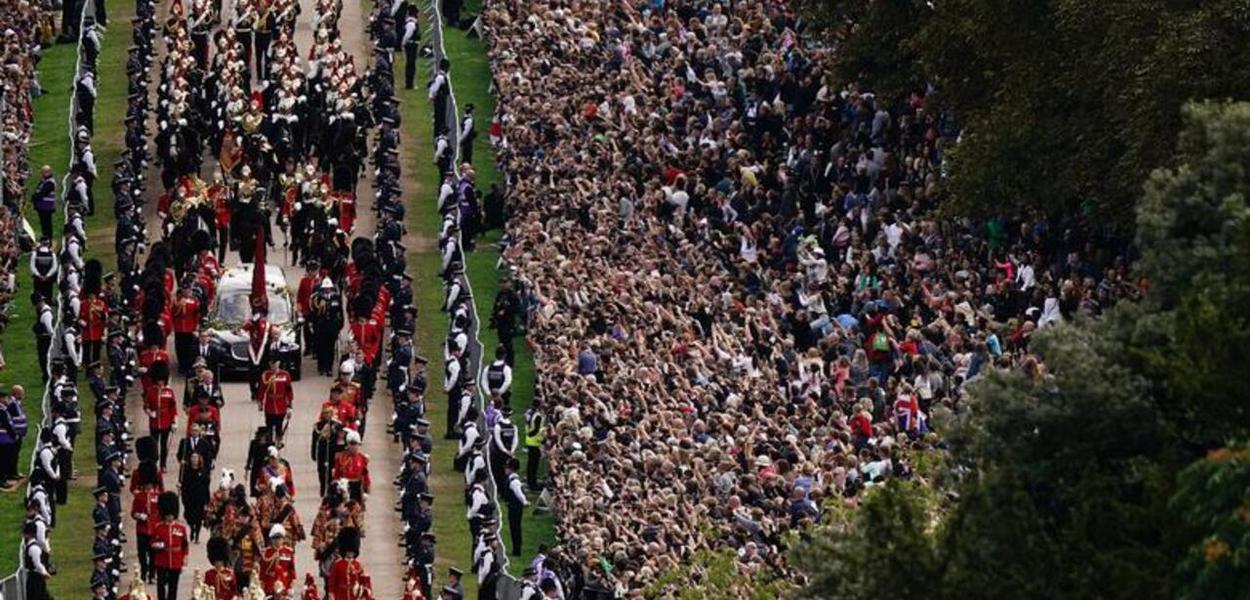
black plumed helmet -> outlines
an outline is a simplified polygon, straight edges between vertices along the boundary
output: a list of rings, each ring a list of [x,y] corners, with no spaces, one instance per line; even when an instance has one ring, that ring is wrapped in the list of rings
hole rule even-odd
[[[224,538],[220,537],[212,537],[207,544],[207,555],[211,564],[224,563],[229,563],[230,546],[228,541]]]
[[[357,528],[348,527],[340,531],[337,540],[337,546],[341,554],[346,554],[359,555],[360,543],[360,534]]]
[[[158,508],[162,517],[169,517],[178,518],[179,514],[179,498],[177,494],[173,492],[163,492],[158,499]]]

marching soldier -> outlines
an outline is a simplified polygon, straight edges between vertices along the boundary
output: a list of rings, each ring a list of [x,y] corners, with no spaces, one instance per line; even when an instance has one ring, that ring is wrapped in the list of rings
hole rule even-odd
[[[270,545],[261,553],[260,564],[260,579],[262,588],[267,595],[276,595],[279,584],[283,590],[291,590],[296,575],[295,552],[289,541],[286,529],[280,524],[273,524],[269,531],[269,537]]]
[[[200,301],[194,295],[190,278],[184,278],[183,283],[179,290],[178,296],[174,303],[173,318],[175,341],[175,352],[180,370],[184,376],[190,374],[196,351],[195,347],[196,335],[200,322],[202,310]]]
[[[272,438],[279,447],[283,447],[286,425],[289,420],[292,409],[292,402],[294,398],[291,375],[283,368],[277,354],[269,356],[269,369],[261,375],[260,395],[259,400],[260,407],[264,413],[266,425],[271,431]]]
[[[322,407],[321,416],[313,428],[311,447],[311,457],[317,467],[320,496],[325,496],[329,482],[331,469],[335,462],[335,457],[342,448],[339,441],[342,425],[336,418],[335,410],[331,407]]]
[[[221,537],[212,537],[207,544],[207,552],[209,561],[212,567],[205,573],[204,581],[213,591],[216,598],[233,598],[238,592],[237,581],[230,558],[230,546],[228,541]]]
[[[178,495],[172,492],[165,492],[157,499],[162,521],[152,526],[150,547],[153,551],[153,562],[156,571],[157,585],[157,595],[159,600],[171,600],[177,597],[178,582],[186,561],[187,554],[189,550],[189,535],[186,525],[177,520],[179,513],[179,502]]]
[[[317,368],[320,375],[331,376],[335,351],[335,344],[343,326],[343,306],[338,292],[329,277],[325,277],[321,280],[319,289],[313,294],[309,301],[309,306],[312,313],[313,340],[317,361]]]
[[[358,501],[363,501],[363,495],[369,493],[371,484],[368,466],[369,457],[360,451],[361,438],[359,433],[355,431],[348,431],[346,435],[347,451],[337,454],[333,474],[334,479],[347,479],[351,498]]]
[[[365,575],[363,566],[358,559],[360,542],[360,533],[357,529],[349,527],[340,531],[336,542],[338,557],[330,567],[327,587],[329,596],[328,600],[354,600],[354,591]]]

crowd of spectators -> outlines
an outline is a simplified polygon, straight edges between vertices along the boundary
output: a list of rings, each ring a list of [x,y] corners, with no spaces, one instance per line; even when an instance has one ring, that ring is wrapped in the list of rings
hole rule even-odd
[[[0,211],[0,326],[7,325],[8,309],[16,288],[15,273],[22,248],[18,236],[24,231],[21,227],[26,183],[30,175],[29,152],[33,122],[32,99],[42,92],[36,70],[41,52],[51,35],[51,14],[43,1],[3,0],[0,5],[0,136],[3,140],[1,158],[3,171],[0,175],[5,210]]]
[[[916,452],[941,451],[944,424],[963,409],[966,384],[992,368],[1044,369],[1028,351],[1032,332],[1139,293],[1122,257],[1066,224],[1046,221],[956,220],[941,217],[943,154],[959,131],[952,117],[932,108],[927,88],[901,98],[878,97],[865,86],[833,76],[828,49],[801,36],[796,17],[785,2],[508,0],[490,3],[484,13],[499,104],[492,133],[508,183],[507,264],[527,291],[528,341],[535,351],[538,405],[548,413],[547,447],[564,580],[587,594],[642,589],[701,550],[735,549],[740,570],[786,572],[783,533],[819,520],[829,502],[854,503],[865,488],[892,477],[923,477],[912,468]]]

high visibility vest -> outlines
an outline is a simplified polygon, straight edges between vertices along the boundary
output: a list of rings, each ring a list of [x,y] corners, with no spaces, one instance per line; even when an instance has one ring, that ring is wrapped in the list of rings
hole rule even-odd
[[[525,447],[540,447],[544,441],[543,424],[543,417],[541,413],[536,412],[527,420],[526,427],[526,433],[524,439]]]

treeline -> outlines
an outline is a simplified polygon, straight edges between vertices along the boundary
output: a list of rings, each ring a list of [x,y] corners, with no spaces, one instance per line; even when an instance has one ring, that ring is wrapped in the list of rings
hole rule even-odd
[[[949,152],[948,207],[955,215],[1080,215],[1089,227],[1106,226],[1134,239],[1139,255],[1135,272],[1150,286],[1143,301],[1117,306],[1097,321],[1061,326],[1036,335],[1031,346],[1046,367],[1034,373],[997,372],[974,385],[969,408],[950,433],[951,455],[942,489],[896,480],[870,493],[858,510],[841,512],[796,553],[812,579],[801,595],[813,598],[1250,598],[1250,390],[1245,349],[1250,338],[1250,104],[1227,101],[1250,98],[1250,2],[949,0],[931,3],[896,0],[812,2],[804,3],[812,27],[821,28],[838,47],[838,77],[891,96],[926,88],[961,120],[962,138]]]
[[[949,150],[948,206],[958,215],[1080,217],[1086,228],[1108,227],[1128,236],[1144,181],[1153,169],[1174,165],[1174,150],[1182,126],[1181,108],[1187,101],[1211,99],[1250,99],[1250,3],[1245,0],[1186,1],[1166,0],[796,0],[810,30],[829,39],[836,49],[838,81],[856,81],[888,98],[904,98],[911,92],[932,88],[931,100],[958,115],[962,133],[959,143]]]

